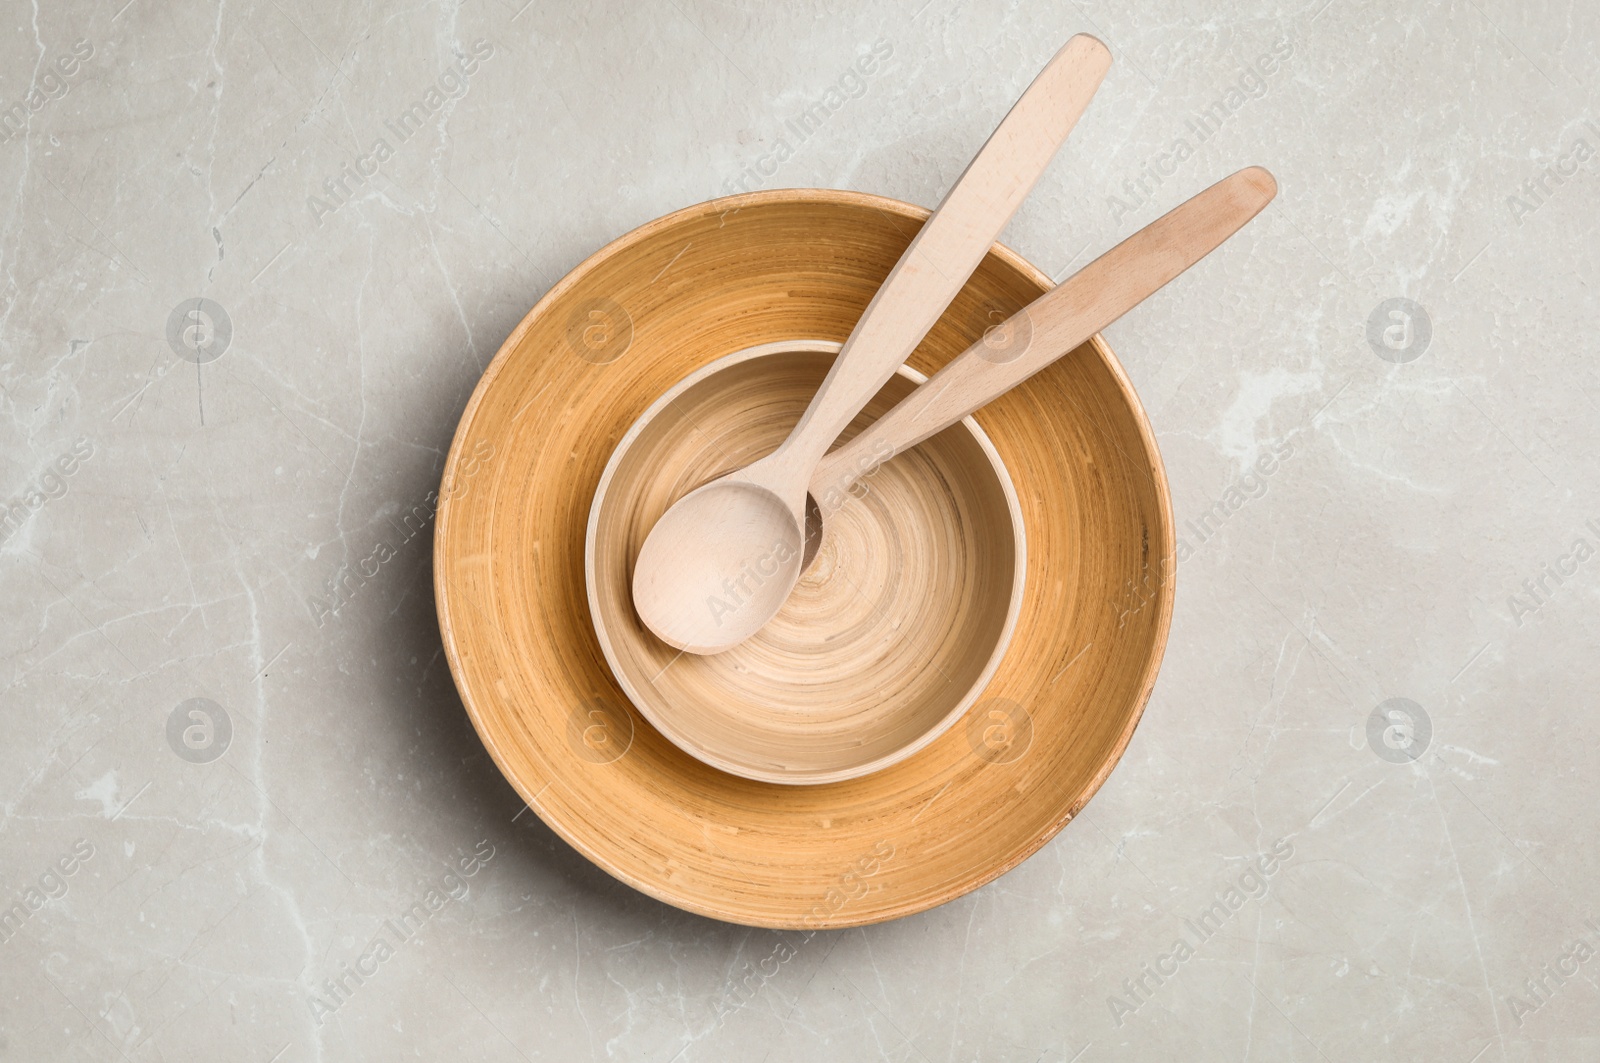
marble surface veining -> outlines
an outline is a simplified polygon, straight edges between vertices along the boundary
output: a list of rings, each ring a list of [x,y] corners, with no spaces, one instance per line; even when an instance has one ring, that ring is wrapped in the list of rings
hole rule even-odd
[[[1600,1059],[1600,899],[1596,895],[1600,553],[1598,303],[1600,279],[1600,8],[1589,2],[1183,2],[618,2],[5,1],[0,27],[0,992],[0,1060],[434,1060],[1417,1061],[1481,1063]],[[1150,412],[1170,475],[1182,556],[1171,642],[1149,709],[1122,762],[1087,810],[1029,862],[958,902],[889,925],[806,936],[731,927],[684,914],[623,887],[554,838],[502,780],[464,717],[432,611],[430,540],[406,523],[436,488],[454,425],[487,361],[533,302],[586,254],[651,217],[740,188],[828,185],[934,204],[1049,54],[1079,30],[1107,41],[1114,68],[1065,150],[1007,230],[1005,240],[1058,277],[1229,171],[1258,162],[1278,175],[1281,195],[1240,237],[1107,332]]]

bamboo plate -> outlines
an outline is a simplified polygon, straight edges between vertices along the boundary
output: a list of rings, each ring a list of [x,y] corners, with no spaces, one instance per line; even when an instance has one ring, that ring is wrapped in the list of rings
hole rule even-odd
[[[444,645],[467,712],[502,772],[539,816],[586,857],[633,887],[684,909],[732,922],[775,928],[845,927],[896,918],[952,900],[1008,871],[1054,836],[1102,784],[1129,741],[1155,680],[1171,617],[1174,531],[1164,472],[1151,430],[1121,367],[1099,336],[976,415],[1015,482],[1027,535],[1027,589],[1009,649],[981,698],[960,722],[910,758],[861,778],[797,788],[717,772],[683,752],[637,715],[608,669],[589,617],[583,556],[590,503],[613,448],[642,412],[674,383],[728,352],[803,335],[842,342],[928,211],[881,197],[839,191],[782,190],[742,195],[687,208],[642,226],[589,257],[540,300],[502,346],[467,405],[447,460],[435,535],[435,587]],[[1050,286],[1047,276],[998,244],[909,362],[928,374]]]
[[[827,374],[842,345],[817,339],[749,347],[700,368],[657,399],[622,439],[603,472],[589,516],[585,553],[588,600],[598,639],[615,678],[637,710],[662,734],[706,763],[741,776],[775,783],[816,784],[861,776],[903,759],[937,738],[978,698],[1001,661],[1021,606],[1025,569],[1025,536],[1016,491],[990,441],[971,417],[931,438],[860,480],[858,495],[829,519],[828,534],[780,612],[753,637],[728,651],[708,656],[680,652],[657,639],[642,622],[631,598],[633,565],[646,535],[670,504],[698,486],[771,452],[788,435]],[[846,430],[846,439],[889,410],[926,378],[903,365]]]

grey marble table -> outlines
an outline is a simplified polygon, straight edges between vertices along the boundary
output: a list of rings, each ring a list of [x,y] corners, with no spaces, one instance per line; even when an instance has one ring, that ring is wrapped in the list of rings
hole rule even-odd
[[[1597,751],[1600,326],[1600,9],[1590,2],[961,2],[374,3],[6,0],[0,46],[0,1060],[479,1060],[1532,1061],[1600,1058]],[[1149,709],[1123,761],[1086,811],[1023,867],[942,909],[867,930],[791,935],[711,923],[632,892],[560,843],[499,776],[465,717],[443,656],[430,587],[432,499],[454,426],[482,370],[521,315],[564,273],[607,240],[672,209],[743,188],[858,188],[932,206],[1044,59],[1078,30],[1108,42],[1115,67],[1068,147],[1007,231],[1006,241],[1058,277],[1225,173],[1258,162],[1278,175],[1281,197],[1234,242],[1108,331],[1156,426],[1172,485],[1182,552],[1170,649]]]

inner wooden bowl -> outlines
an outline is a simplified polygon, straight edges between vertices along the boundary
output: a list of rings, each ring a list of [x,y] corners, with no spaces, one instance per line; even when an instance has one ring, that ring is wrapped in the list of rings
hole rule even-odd
[[[666,737],[708,764],[746,778],[790,784],[831,782],[866,774],[914,754],[955,722],[980,694],[1002,659],[1022,601],[1026,541],[1015,491],[991,443],[971,418],[885,464],[859,483],[855,498],[831,517],[819,551],[780,613],[749,641],[717,655],[684,654],[658,640],[641,622],[631,600],[633,566],[647,532],[671,504],[695,487],[770,453],[791,431],[834,362],[840,344],[819,339],[765,344],[727,356],[693,373],[657,400],[622,439],[600,480],[589,520],[586,551],[589,600],[597,637],[618,682],[639,711]],[[906,366],[873,399],[844,435],[846,439],[878,418],[926,378]]]
[[[535,813],[585,856],[627,884],[692,912],[760,927],[816,928],[863,925],[927,909],[989,882],[1036,851],[1087,803],[1120,758],[1148,698],[1166,641],[1173,591],[1174,524],[1156,442],[1124,372],[1098,337],[975,415],[1013,479],[1027,534],[1026,589],[1010,646],[982,696],[959,722],[905,760],[856,778],[810,786],[780,786],[712,769],[668,740],[637,712],[607,662],[592,621],[586,588],[585,546],[591,503],[616,443],[666,389],[733,350],[804,336],[842,343],[928,211],[874,195],[828,190],[775,190],[699,204],[646,224],[590,256],[542,297],[502,346],[464,411],[447,463],[435,530],[435,589],[445,650],[465,707],[497,766]],[[1051,285],[1048,276],[997,244],[909,361],[930,374]]]

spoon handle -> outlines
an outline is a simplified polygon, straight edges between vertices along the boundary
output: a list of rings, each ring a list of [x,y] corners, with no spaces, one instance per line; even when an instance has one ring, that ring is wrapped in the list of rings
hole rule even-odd
[[[1077,122],[1109,68],[1111,55],[1100,41],[1082,33],[1069,40],[1028,87],[911,242],[865,310],[816,395],[774,462],[790,477],[804,481],[841,432],[910,354],[970,277]]]
[[[1225,178],[1143,228],[991,330],[888,412],[820,462],[810,488],[824,514],[839,508],[853,482],[894,456],[949,426],[1028,379],[1080,345],[1211,252],[1262,210],[1276,194],[1276,181],[1265,169],[1251,166]]]

